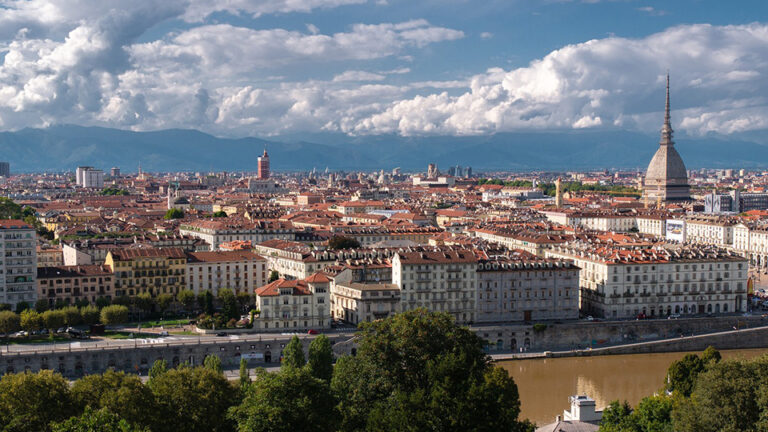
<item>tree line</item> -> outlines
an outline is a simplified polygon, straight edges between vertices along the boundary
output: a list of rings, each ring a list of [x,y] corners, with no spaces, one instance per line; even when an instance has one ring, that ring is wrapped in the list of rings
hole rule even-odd
[[[306,358],[299,338],[295,337],[283,349],[283,364],[278,373],[257,369],[252,381],[245,359],[240,361],[240,380],[229,382],[222,373],[221,359],[208,356],[201,366],[193,367],[183,364],[170,370],[163,360],[152,365],[146,385],[135,375],[112,371],[79,379],[70,386],[62,376],[52,372],[7,374],[0,379],[0,429],[4,432],[28,431],[59,432],[113,431],[196,432],[280,432],[297,431],[320,432],[387,431],[533,431],[533,424],[518,419],[520,404],[516,385],[505,371],[492,365],[482,348],[484,341],[467,329],[456,326],[449,315],[419,309],[361,326],[355,355],[339,357],[335,362],[330,340],[322,335],[311,342]]]
[[[711,346],[700,355],[689,354],[671,364],[662,388],[656,395],[645,398],[633,409],[626,403],[613,402],[605,409],[599,431],[604,432],[757,432],[768,430],[768,355],[749,360],[742,359],[723,361],[720,353]]]

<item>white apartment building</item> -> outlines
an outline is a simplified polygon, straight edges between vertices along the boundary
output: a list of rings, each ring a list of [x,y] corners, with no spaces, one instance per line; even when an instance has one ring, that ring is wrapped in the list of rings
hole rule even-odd
[[[666,216],[660,215],[638,215],[636,219],[636,224],[639,233],[644,234],[653,235],[659,237],[664,237],[666,234]]]
[[[86,188],[103,188],[104,184],[104,174],[103,170],[98,169],[88,166],[82,166],[76,168],[76,183],[80,186]]]
[[[265,285],[268,279],[267,268],[267,261],[259,255],[249,251],[216,251],[214,252],[187,252],[187,288],[193,291],[197,295],[206,290],[211,291],[214,296],[218,294],[218,289],[227,288],[236,293],[244,292],[252,295],[257,288]]]
[[[256,303],[260,313],[254,320],[253,325],[254,330],[267,332],[272,331],[305,331],[309,329],[326,329],[331,327],[330,304],[330,279],[322,273],[317,273],[303,280],[287,280],[282,278],[256,289]]]
[[[17,304],[22,303],[33,305],[37,299],[37,290],[36,283],[37,269],[36,246],[36,234],[34,228],[19,220],[0,220],[0,249],[4,258],[0,263],[0,303],[9,304],[15,309]]]
[[[397,252],[392,259],[392,281],[401,288],[401,307],[403,311],[424,307],[429,311],[444,312],[453,315],[457,323],[462,324],[473,323],[476,318],[477,274],[476,270],[477,258],[472,251],[464,249],[445,249]]]
[[[386,318],[400,312],[400,288],[397,284],[383,283],[365,283],[355,282],[351,269],[346,269],[332,278],[331,286],[331,315],[333,319],[344,321],[353,324],[357,324]]]
[[[218,250],[222,243],[234,241],[250,241],[254,244],[272,239],[295,240],[295,231],[291,224],[275,220],[250,221],[240,218],[229,217],[222,220],[196,220],[179,225],[179,234],[183,236],[189,236],[203,239],[211,246],[211,250]]]
[[[712,245],[730,247],[733,243],[733,228],[735,224],[732,220],[714,217],[691,217],[685,219],[685,241],[691,243],[705,244]]]
[[[495,257],[489,260],[480,260],[477,265],[477,274],[478,282],[476,323],[553,320],[562,320],[579,319],[579,268],[567,260],[545,260],[526,254],[518,257]]]
[[[649,248],[625,248],[581,242],[572,244],[556,246],[547,252],[547,257],[572,260],[580,269],[581,307],[582,313],[607,318],[631,318],[643,314],[650,317],[674,314],[692,315],[697,314],[721,314],[747,311],[747,259],[721,249],[701,246],[657,246]]]
[[[752,266],[764,269],[768,266],[768,226],[754,225],[742,223],[733,226],[733,240],[732,247],[738,253],[746,257]]]

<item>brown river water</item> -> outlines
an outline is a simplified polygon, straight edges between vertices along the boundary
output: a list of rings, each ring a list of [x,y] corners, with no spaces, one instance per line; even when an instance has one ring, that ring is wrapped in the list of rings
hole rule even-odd
[[[527,418],[541,426],[553,422],[557,415],[562,415],[563,409],[569,409],[568,396],[584,393],[596,400],[597,409],[601,409],[614,400],[627,400],[633,407],[643,398],[653,394],[661,388],[669,365],[674,361],[683,357],[686,353],[676,353],[618,355],[545,359],[532,359],[503,361],[497,363],[511,374],[518,386],[522,406],[521,418]],[[722,350],[723,358],[752,358],[768,353],[768,349]]]

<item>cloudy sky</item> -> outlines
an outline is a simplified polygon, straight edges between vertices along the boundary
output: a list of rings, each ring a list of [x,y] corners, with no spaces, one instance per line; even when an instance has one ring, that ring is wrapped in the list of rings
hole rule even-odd
[[[660,127],[665,72],[669,68],[672,78],[673,125],[681,133],[692,135],[754,133],[768,129],[768,3],[763,0],[665,0],[191,0],[0,0],[0,130],[60,124],[96,125],[136,130],[194,128],[221,136],[270,136],[300,133],[341,132],[350,134],[469,135],[505,131],[586,128],[656,130]]]

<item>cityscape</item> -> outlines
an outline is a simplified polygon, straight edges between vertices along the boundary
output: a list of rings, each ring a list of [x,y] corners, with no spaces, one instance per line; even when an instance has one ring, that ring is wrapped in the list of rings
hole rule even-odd
[[[357,0],[120,3],[34,1],[0,3],[0,123],[0,405],[0,431],[92,432],[261,431],[449,431],[590,432],[755,431],[765,429],[768,355],[768,159],[763,79],[768,42],[763,5],[753,1],[750,14],[712,2],[493,2],[481,7],[451,0],[449,5]],[[551,35],[536,40],[525,38],[538,25]]]

